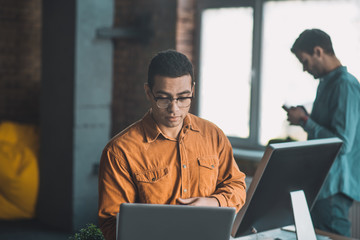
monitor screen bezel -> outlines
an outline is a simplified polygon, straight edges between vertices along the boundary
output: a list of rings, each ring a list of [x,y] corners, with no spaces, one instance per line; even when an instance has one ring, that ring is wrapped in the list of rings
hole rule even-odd
[[[293,220],[290,196],[290,191],[288,195],[283,193],[289,189],[298,190],[304,190],[308,205],[310,209],[313,205],[317,197],[321,187],[327,176],[329,171],[341,148],[343,142],[338,138],[328,138],[322,139],[270,144],[268,145],[254,175],[247,193],[247,198],[245,204],[235,217],[231,235],[234,237],[238,237],[250,234],[257,231],[263,231],[281,227],[293,224]],[[278,195],[273,195],[269,192],[263,190],[278,186],[273,186],[281,180],[279,175],[285,169],[275,169],[274,166],[281,163],[290,164],[297,167],[290,167],[285,175],[290,179],[282,181],[279,185],[282,189],[275,189],[274,193],[281,191]],[[309,179],[301,180],[298,171],[304,171],[308,168],[311,175]],[[287,203],[283,205],[274,207],[274,212],[268,204],[267,199],[280,203]],[[274,221],[270,222],[268,220],[273,217]],[[298,153],[302,153],[301,157]],[[309,169],[312,165],[314,167]],[[252,224],[256,227],[250,226]]]

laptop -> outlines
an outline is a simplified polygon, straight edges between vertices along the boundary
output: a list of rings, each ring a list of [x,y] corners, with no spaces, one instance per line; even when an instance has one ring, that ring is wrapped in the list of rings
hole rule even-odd
[[[223,207],[207,207],[197,206],[175,205],[147,204],[135,203],[124,203],[120,205],[120,211],[117,217],[116,240],[185,240],[229,240],[235,214],[235,208]]]

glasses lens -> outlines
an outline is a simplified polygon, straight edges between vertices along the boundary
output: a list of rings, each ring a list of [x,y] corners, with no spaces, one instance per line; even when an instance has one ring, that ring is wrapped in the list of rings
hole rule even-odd
[[[178,102],[177,100],[178,107],[182,108],[187,107],[191,104],[191,98],[180,98],[179,100],[178,98]]]
[[[157,106],[160,108],[167,108],[169,105],[171,101],[168,99],[158,99],[157,102]]]

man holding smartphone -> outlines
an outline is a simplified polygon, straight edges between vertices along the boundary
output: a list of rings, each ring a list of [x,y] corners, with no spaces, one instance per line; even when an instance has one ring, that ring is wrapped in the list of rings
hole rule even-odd
[[[308,134],[308,139],[314,139],[334,137],[338,137],[343,140],[343,146],[329,173],[311,213],[314,225],[316,228],[350,237],[351,224],[348,219],[349,210],[354,200],[360,201],[360,89],[360,85],[358,80],[354,76],[347,72],[347,68],[343,66],[335,54],[333,49],[331,40],[329,35],[321,30],[317,29],[308,29],[301,33],[292,46],[291,51],[298,59],[303,66],[303,71],[306,71],[316,79],[320,80],[311,114],[308,114],[303,106],[291,107],[282,107],[288,112],[288,120],[291,125],[300,125]]]

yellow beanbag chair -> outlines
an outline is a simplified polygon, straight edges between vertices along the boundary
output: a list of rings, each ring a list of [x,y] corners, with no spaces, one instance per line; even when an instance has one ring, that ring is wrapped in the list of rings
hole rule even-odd
[[[20,124],[9,122],[2,122],[0,125],[0,219],[18,219],[33,218],[35,215],[35,208],[38,194],[39,174],[37,157],[38,151],[38,135],[36,126]]]

